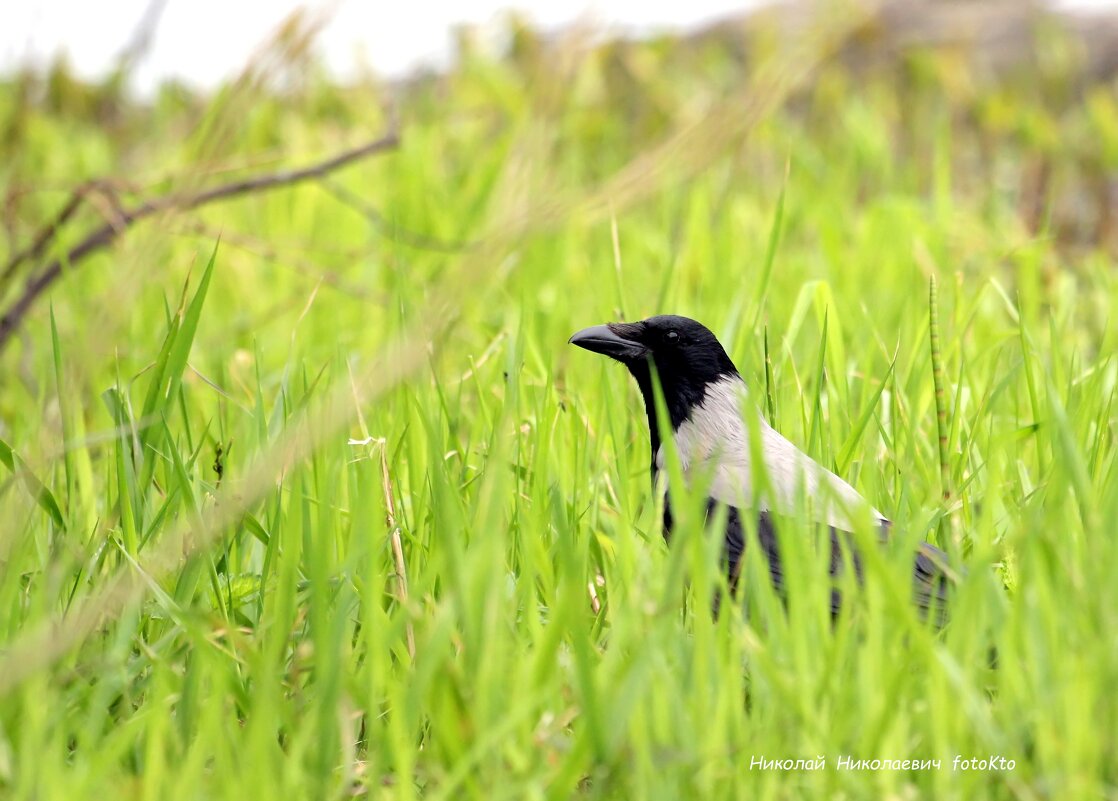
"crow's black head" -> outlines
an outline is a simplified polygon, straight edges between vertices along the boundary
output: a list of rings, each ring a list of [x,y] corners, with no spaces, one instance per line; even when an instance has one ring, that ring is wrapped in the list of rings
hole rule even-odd
[[[583,329],[570,338],[570,343],[594,352],[603,354],[624,364],[636,379],[644,397],[654,440],[658,440],[655,424],[653,384],[650,367],[654,366],[662,388],[673,430],[686,420],[692,408],[703,400],[708,386],[728,376],[738,376],[737,369],[713,333],[697,321],[682,316],[662,315],[633,323],[611,323]]]

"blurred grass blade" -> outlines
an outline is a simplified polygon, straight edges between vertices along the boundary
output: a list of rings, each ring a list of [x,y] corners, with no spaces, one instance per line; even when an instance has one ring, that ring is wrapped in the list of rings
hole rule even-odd
[[[148,425],[149,421],[163,417],[170,418],[179,390],[213,274],[218,247],[216,242],[199,284],[188,306],[174,315],[154,368],[154,374],[144,403],[142,420],[146,423],[141,435],[141,450],[142,470],[139,486],[146,491],[154,474],[155,460],[151,451],[158,449],[165,431],[165,427]]]
[[[66,530],[65,519],[60,507],[52,492],[32,472],[23,461],[6,442],[0,439],[0,461],[14,476],[20,480],[39,506],[48,514],[56,527],[62,531]]]
[[[886,373],[881,379],[876,390],[866,405],[863,411],[839,452],[836,462],[836,472],[840,475],[844,475],[853,461],[862,437],[877,408],[878,404],[893,373],[896,362],[896,357],[893,358]]]

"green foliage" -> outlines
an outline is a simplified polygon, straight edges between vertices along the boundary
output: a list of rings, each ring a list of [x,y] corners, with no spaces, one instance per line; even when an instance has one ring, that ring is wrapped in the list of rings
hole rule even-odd
[[[738,37],[555,50],[521,27],[508,60],[468,51],[453,72],[406,87],[400,149],[315,183],[143,223],[108,251],[72,269],[0,360],[0,795],[13,798],[815,798],[1100,798],[1118,786],[1118,583],[1115,319],[1118,297],[1106,225],[1067,228],[1060,215],[1093,197],[1089,137],[1110,136],[1118,106],[1108,89],[1055,105],[1008,84],[972,86],[947,54],[872,69],[827,62],[788,98],[760,83]],[[774,597],[755,549],[747,555],[742,603],[710,617],[719,541],[702,535],[697,494],[679,497],[680,534],[664,545],[650,488],[644,415],[625,371],[564,344],[577,328],[618,317],[671,311],[700,318],[721,336],[774,426],[847,477],[896,522],[896,546],[878,550],[863,531],[867,586],[832,625],[824,543],[786,520],[789,603]],[[118,193],[209,185],[232,167],[278,158],[300,163],[381,130],[379,88],[308,81],[285,94],[242,83],[205,106],[167,89],[150,108],[116,108],[110,125],[56,77],[51,109],[22,103],[19,85],[0,91],[8,153],[0,172],[20,212],[8,229],[26,243],[66,197],[59,189],[102,174],[128,176]],[[910,549],[926,538],[949,550],[960,567],[950,626],[937,635],[908,603]],[[943,760],[940,770],[841,770],[841,758]],[[935,362],[944,380],[941,440],[927,295],[929,275],[938,275]],[[92,203],[63,230],[56,252],[113,207]],[[820,757],[824,770],[760,770],[752,760]],[[1012,758],[1013,771],[955,770],[953,757]],[[390,537],[398,530],[407,582],[404,596]],[[1052,180],[1033,183],[1040,159]]]

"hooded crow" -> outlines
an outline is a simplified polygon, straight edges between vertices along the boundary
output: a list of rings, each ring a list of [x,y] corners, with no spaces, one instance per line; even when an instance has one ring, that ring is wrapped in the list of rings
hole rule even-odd
[[[759,413],[749,422],[746,386],[732,360],[712,332],[693,319],[665,314],[634,323],[613,323],[586,328],[571,336],[569,343],[622,362],[636,380],[645,404],[651,443],[651,471],[655,487],[665,464],[664,444],[656,410],[653,372],[659,381],[673,440],[685,479],[701,475],[708,483],[707,516],[720,506],[728,508],[723,555],[732,592],[736,589],[746,542],[742,514],[757,514],[757,539],[768,561],[774,589],[783,595],[784,579],[773,514],[796,514],[801,497],[807,500],[813,521],[828,526],[831,540],[830,574],[837,579],[844,566],[844,550],[861,582],[863,566],[850,537],[856,519],[874,519],[885,539],[891,523],[844,480],[813,460],[769,425]],[[922,542],[913,561],[913,598],[924,614],[934,607],[934,618],[942,624],[947,586],[945,553]],[[766,478],[763,491],[756,491],[752,462],[751,436],[757,436]],[[669,538],[672,530],[672,511],[665,497],[664,536]],[[831,613],[837,614],[842,603],[838,590],[831,589]]]

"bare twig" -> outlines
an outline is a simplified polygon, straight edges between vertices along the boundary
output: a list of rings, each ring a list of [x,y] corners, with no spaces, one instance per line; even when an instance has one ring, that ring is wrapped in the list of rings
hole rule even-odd
[[[386,219],[382,213],[361,197],[336,181],[324,180],[320,184],[337,199],[361,215],[373,226],[383,234],[411,248],[449,254],[458,253],[476,247],[476,243],[467,241],[445,241],[407,229]]]
[[[385,136],[300,169],[256,175],[191,194],[172,194],[142,202],[129,209],[120,209],[118,218],[97,227],[62,257],[52,261],[29,278],[22,292],[0,317],[0,350],[7,344],[37,298],[61,276],[64,269],[73,269],[79,261],[110,244],[124,231],[137,222],[161,212],[191,210],[210,203],[299,183],[310,179],[321,178],[341,168],[372,155],[396,148],[400,139],[393,123]],[[60,221],[65,222],[61,215],[54,225],[46,227],[26,253],[41,254],[57,234]],[[76,192],[68,207],[80,203],[80,198]],[[74,213],[71,209],[66,215],[66,220]],[[21,261],[27,255],[19,255]]]
[[[39,258],[48,244],[52,242],[60,228],[64,226],[76,212],[87,195],[99,185],[95,180],[80,185],[73,190],[69,199],[53,220],[42,228],[28,247],[15,253],[0,273],[0,291],[13,278],[16,271],[23,262]]]
[[[208,226],[199,220],[184,219],[174,230],[184,235],[201,237],[211,243],[220,237],[223,247],[231,246],[251,254],[260,261],[273,264],[292,271],[301,276],[337,289],[349,298],[371,303],[386,303],[386,297],[381,293],[370,291],[367,286],[348,280],[336,271],[329,269],[313,260],[297,255],[300,250],[310,253],[314,258],[319,254],[303,246],[287,243],[281,247],[270,244],[267,240],[237,231]],[[366,255],[366,251],[358,249],[330,252],[324,255],[337,259],[355,260]]]
[[[125,47],[117,57],[117,70],[122,73],[129,71],[147,55],[150,50],[160,23],[164,11],[168,0],[149,0]]]

